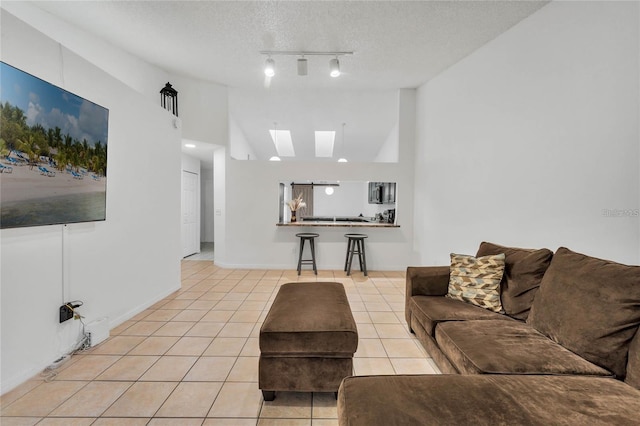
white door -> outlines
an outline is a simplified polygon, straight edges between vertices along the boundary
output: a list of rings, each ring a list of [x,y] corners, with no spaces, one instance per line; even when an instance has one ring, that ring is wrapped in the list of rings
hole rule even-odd
[[[200,252],[199,210],[199,200],[198,175],[194,173],[182,170],[182,231],[183,257]]]

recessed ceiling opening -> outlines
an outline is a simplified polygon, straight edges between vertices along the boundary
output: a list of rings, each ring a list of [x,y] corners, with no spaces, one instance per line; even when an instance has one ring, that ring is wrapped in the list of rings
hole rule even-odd
[[[290,130],[282,130],[270,129],[269,132],[279,157],[295,157],[295,153],[292,139]]]
[[[333,157],[333,152],[335,137],[335,131],[315,131],[315,153],[316,157]]]
[[[341,159],[347,159],[349,164],[366,162],[381,163],[398,161],[399,134],[399,92],[394,90],[377,92],[361,91],[307,91],[257,90],[230,88],[228,92],[229,100],[229,136],[230,154],[233,159],[267,161],[274,156],[281,157],[283,165],[292,161],[337,163]]]

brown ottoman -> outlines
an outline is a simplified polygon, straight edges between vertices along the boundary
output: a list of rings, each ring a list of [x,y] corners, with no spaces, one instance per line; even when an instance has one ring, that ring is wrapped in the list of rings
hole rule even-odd
[[[352,375],[353,357],[358,345],[358,337],[356,325],[342,284],[334,282],[284,283],[279,290],[260,330],[259,387],[262,391],[264,399],[270,401],[274,399],[276,391],[337,392],[341,382],[344,378]]]

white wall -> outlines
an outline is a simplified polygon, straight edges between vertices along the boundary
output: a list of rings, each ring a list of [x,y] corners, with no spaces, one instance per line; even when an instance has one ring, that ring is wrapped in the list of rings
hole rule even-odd
[[[361,215],[365,217],[374,217],[377,213],[381,213],[387,209],[394,208],[395,204],[369,204],[368,199],[368,182],[364,181],[348,182],[341,181],[338,186],[332,187],[334,191],[331,195],[327,195],[325,191],[326,187],[322,186],[314,187],[314,216],[356,216]]]
[[[227,124],[228,120],[227,107],[227,87],[221,85],[176,75],[170,75],[171,86],[178,91],[178,110],[181,121],[183,138],[186,139],[224,146],[227,142],[228,136]],[[153,100],[157,98],[159,103],[159,96],[155,96]]]
[[[183,171],[187,171],[195,174],[200,175],[200,169],[201,167],[199,159],[183,153],[181,155],[181,168]]]
[[[230,146],[230,158],[238,160],[254,160],[258,158],[251,146],[248,142],[244,133],[232,116],[229,116],[229,140],[235,141]]]
[[[214,242],[215,235],[214,230],[214,217],[215,213],[214,208],[214,178],[213,169],[206,168],[202,167],[201,172],[201,242]]]
[[[172,116],[158,106],[61,45],[14,17],[3,9],[1,13],[1,52],[3,61],[101,105],[109,109],[107,220],[103,222],[1,230],[1,391],[5,392],[35,374],[67,350],[78,338],[79,326],[76,320],[58,324],[58,308],[64,302],[78,299],[85,303],[80,312],[86,317],[85,323],[108,315],[111,328],[180,287],[180,132],[172,127]]]
[[[226,192],[223,207],[216,201],[216,210],[222,209],[222,220],[216,215],[216,264],[225,267],[265,268],[278,268],[295,269],[297,258],[298,238],[293,234],[310,229],[297,227],[277,227],[278,218],[279,182],[302,181],[308,180],[317,181],[386,181],[397,182],[405,195],[398,194],[397,203],[399,228],[313,228],[314,232],[321,233],[316,245],[318,266],[322,269],[343,269],[346,249],[345,233],[357,229],[368,234],[367,247],[367,263],[371,270],[400,270],[415,262],[416,257],[413,251],[413,149],[415,130],[415,90],[399,90],[399,130],[400,150],[399,163],[352,163],[243,161],[227,158],[225,171],[217,171],[217,163],[213,163],[217,190],[219,174],[224,175]],[[220,248],[218,242],[222,239],[225,245],[224,249]],[[218,231],[223,230],[227,235],[223,238]]]
[[[27,22],[46,35],[143,95],[154,104],[160,104],[159,92],[169,80],[178,92],[179,115],[182,122],[182,138],[221,145],[226,145],[227,138],[227,86],[168,73],[123,50],[119,49],[99,38],[82,30],[69,25],[64,21],[27,2],[3,2],[2,7],[20,19]]]
[[[226,166],[227,148],[221,148],[214,151],[213,179],[214,185],[213,201],[215,218],[214,221],[214,233],[215,253],[216,263],[218,263],[218,259],[224,259],[226,255]]]
[[[398,162],[398,128],[397,123],[390,132],[381,148],[379,150],[374,162]]]
[[[361,213],[365,215],[364,207],[368,200],[367,195],[367,182],[360,181],[358,182],[340,182],[338,186],[331,187],[333,191],[332,195],[327,195],[325,191],[326,187],[322,186],[314,187],[313,205],[314,209],[313,216],[357,216]]]
[[[168,73],[163,71],[91,34],[69,25],[64,21],[27,2],[21,1],[14,2],[2,2],[2,8],[29,24],[78,55],[142,94],[155,103],[160,103],[159,91],[169,79]]]
[[[421,264],[448,264],[449,252],[475,253],[480,242],[486,240],[507,245],[556,249],[561,246],[596,256],[636,264],[640,262],[638,217],[604,217],[602,209],[636,209],[640,207],[639,188],[639,43],[638,2],[552,2],[420,88],[418,92],[415,194],[416,250],[421,253]]]

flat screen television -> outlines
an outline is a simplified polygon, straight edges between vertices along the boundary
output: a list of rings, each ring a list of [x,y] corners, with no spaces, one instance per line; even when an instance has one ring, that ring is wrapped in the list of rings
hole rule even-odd
[[[97,221],[105,221],[106,215],[107,147],[109,110],[103,107],[0,61],[0,228],[10,228]]]

